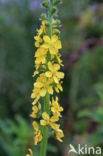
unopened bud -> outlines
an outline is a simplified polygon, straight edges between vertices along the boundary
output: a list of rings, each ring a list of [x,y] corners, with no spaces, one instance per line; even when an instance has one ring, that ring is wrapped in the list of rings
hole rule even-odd
[[[50,7],[49,6],[49,5],[48,1],[45,1],[41,4],[46,8]]]
[[[55,0],[54,5],[56,5],[60,3],[62,1],[60,0]]]
[[[47,17],[45,13],[42,13],[41,15],[41,19],[43,19],[43,20],[47,19]]]
[[[54,6],[51,10],[51,11],[52,16],[55,12],[56,13],[57,10]]]

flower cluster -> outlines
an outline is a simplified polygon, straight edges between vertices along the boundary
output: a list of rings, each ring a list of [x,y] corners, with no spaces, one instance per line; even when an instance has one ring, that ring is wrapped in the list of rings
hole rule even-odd
[[[60,49],[62,49],[62,46],[60,38],[60,32],[58,29],[59,24],[60,26],[60,22],[58,19],[54,19],[53,16],[56,12],[56,5],[61,2],[59,1],[61,0],[46,0],[43,2],[43,6],[47,9],[48,9],[48,15],[44,14],[42,15],[42,19],[40,27],[41,28],[37,30],[37,35],[34,37],[35,41],[35,46],[37,49],[34,56],[35,58],[35,71],[33,74],[33,78],[34,76],[36,80],[33,86],[33,90],[31,96],[33,100],[32,105],[32,112],[30,115],[31,118],[33,118],[33,123],[32,123],[34,131],[34,145],[38,145],[41,141],[42,143],[40,155],[42,156],[46,155],[46,145],[49,133],[53,134],[58,141],[63,142],[62,138],[64,137],[64,134],[60,127],[60,125],[58,122],[61,117],[63,116],[61,114],[64,108],[59,105],[59,100],[56,94],[63,90],[62,85],[62,80],[64,77],[64,73],[60,71],[61,66],[63,66],[61,58]],[[25,155],[28,156],[32,156],[33,154],[31,149],[29,149],[29,154]],[[44,104],[40,104],[40,99],[44,99]]]
[[[49,24],[47,20],[43,20],[41,23],[40,29],[38,30],[37,31],[37,36],[34,37],[35,41],[35,46],[37,47],[37,51],[35,53],[35,71],[33,75],[34,78],[37,74],[36,82],[34,83],[34,87],[31,96],[31,98],[34,99],[32,103],[33,107],[32,108],[32,112],[30,116],[34,119],[33,124],[35,138],[34,136],[34,144],[37,145],[42,139],[43,138],[41,128],[39,127],[43,126],[47,126],[54,130],[56,139],[62,142],[62,138],[64,137],[63,131],[60,129],[60,125],[57,123],[62,116],[61,113],[63,110],[63,109],[59,104],[57,95],[54,99],[53,95],[55,91],[56,92],[59,93],[59,91],[63,91],[63,89],[61,85],[62,83],[61,79],[65,78],[64,77],[64,73],[60,71],[60,68],[62,65],[61,55],[59,51],[62,47],[60,39],[59,34],[55,33],[57,32],[56,20],[52,19],[52,28],[53,26],[52,32],[52,36],[47,35],[48,33],[48,26]],[[51,100],[49,103],[49,112],[45,112],[45,110],[41,109],[41,104],[39,103],[39,99],[44,97],[48,94],[51,95]],[[36,122],[40,120],[39,124]],[[36,120],[37,118],[37,121],[35,121]],[[42,116],[42,120],[41,118]]]

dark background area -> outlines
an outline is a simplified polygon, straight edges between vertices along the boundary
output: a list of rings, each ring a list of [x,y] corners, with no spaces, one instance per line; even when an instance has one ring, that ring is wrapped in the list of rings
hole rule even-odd
[[[73,144],[76,148],[77,143],[95,147],[99,146],[103,148],[103,0],[63,0],[63,3],[59,6],[58,11],[59,18],[62,22],[62,26],[60,28],[63,47],[62,51],[62,57],[64,64],[64,68],[62,69],[65,73],[65,76],[63,85],[64,91],[59,96],[61,105],[64,107],[63,118],[62,116],[61,124],[65,134],[64,141],[63,143],[58,143],[55,139],[51,138],[49,139],[48,150],[48,156],[74,156],[72,153],[68,155],[69,144]],[[31,102],[30,95],[32,91],[34,79],[32,77],[34,70],[34,56],[35,50],[33,37],[36,35],[36,30],[40,25],[40,14],[45,11],[41,6],[42,0],[0,0],[0,156],[24,156],[27,152],[28,147],[32,147],[33,144],[32,139],[33,136],[32,121],[29,116],[31,109]],[[34,149],[34,156],[39,156],[39,146]]]

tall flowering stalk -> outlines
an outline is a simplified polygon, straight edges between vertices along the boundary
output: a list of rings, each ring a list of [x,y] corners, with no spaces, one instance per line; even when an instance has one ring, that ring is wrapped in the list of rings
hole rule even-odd
[[[34,87],[31,96],[31,98],[35,100],[32,103],[32,112],[30,115],[33,119],[33,123],[32,123],[34,130],[34,145],[39,145],[37,144],[41,143],[41,147],[40,156],[46,156],[47,144],[49,134],[53,131],[54,137],[62,143],[62,139],[64,136],[63,132],[60,128],[60,124],[58,124],[59,119],[62,117],[61,113],[63,109],[59,104],[59,100],[57,96],[53,96],[53,95],[56,91],[58,93],[63,90],[62,85],[61,87],[62,81],[61,81],[64,77],[64,73],[60,72],[60,68],[62,65],[61,55],[59,51],[62,47],[60,39],[60,32],[58,29],[60,22],[59,20],[54,18],[57,11],[56,6],[61,1],[59,0],[44,0],[43,5],[46,9],[48,11],[47,14],[43,14],[41,15],[42,19],[40,28],[41,29],[37,30],[37,35],[34,37],[35,41],[35,46],[37,47],[37,51],[35,53],[35,69],[36,69],[33,75],[33,77],[37,77],[35,84],[34,82]],[[44,103],[42,106],[39,101],[41,97],[44,101]],[[30,150],[29,148],[29,152],[32,154]]]

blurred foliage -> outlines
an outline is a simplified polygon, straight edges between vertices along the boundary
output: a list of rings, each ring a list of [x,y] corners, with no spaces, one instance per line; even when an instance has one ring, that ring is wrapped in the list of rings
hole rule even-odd
[[[63,54],[65,78],[63,84],[64,92],[60,96],[60,102],[64,109],[63,117],[61,121],[65,136],[64,141],[62,145],[50,138],[48,148],[48,156],[74,156],[68,154],[69,143],[74,145],[79,144],[87,144],[93,146],[101,146],[102,148],[103,143],[102,139],[103,135],[103,68],[103,0],[64,0],[58,9],[59,16],[62,22],[61,31],[61,36],[63,44],[63,49],[62,56]],[[34,70],[34,54],[35,50],[33,38],[40,23],[39,19],[40,13],[44,11],[40,4],[43,0],[0,0],[0,156],[16,156],[25,155],[28,147],[32,147],[32,141],[33,132],[29,115],[31,111],[31,103],[30,96],[34,79],[31,77]],[[39,156],[39,148],[34,148],[34,155]]]
[[[5,122],[2,120],[0,120],[0,135],[1,133],[0,140],[0,144],[3,148],[5,152],[8,156],[12,156],[16,155],[14,156],[23,155],[21,156],[25,155],[25,151],[28,146],[29,138],[32,138],[33,134],[33,131],[29,126],[25,119],[24,119],[20,116],[16,116],[16,121],[8,120]],[[0,155],[2,154],[1,152]]]

